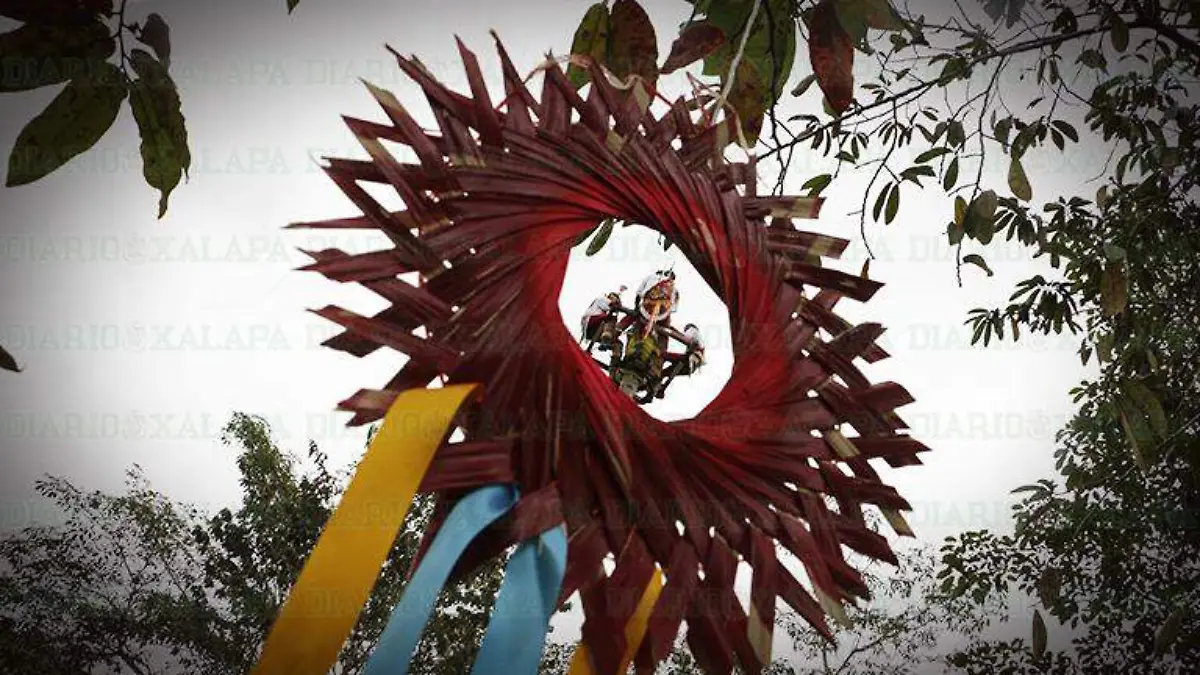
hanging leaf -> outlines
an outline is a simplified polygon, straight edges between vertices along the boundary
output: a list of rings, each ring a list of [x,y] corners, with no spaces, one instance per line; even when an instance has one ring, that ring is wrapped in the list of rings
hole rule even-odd
[[[169,27],[161,15],[152,12],[146,19],[138,39],[144,44],[150,47],[158,58],[164,65],[169,67],[171,48]]]
[[[811,86],[816,80],[815,74],[810,74],[801,80],[791,92],[792,95],[797,97],[803,95]]]
[[[1150,454],[1154,447],[1154,440],[1153,435],[1143,415],[1138,412],[1130,402],[1122,397],[1116,399],[1114,403],[1118,413],[1118,418],[1130,447],[1131,456],[1138,469],[1144,473],[1148,472],[1151,462]]]
[[[1160,656],[1165,654],[1178,637],[1183,627],[1184,621],[1188,613],[1187,605],[1181,605],[1170,613],[1156,632],[1154,642],[1154,653]]]
[[[609,20],[607,63],[610,69],[619,77],[623,78],[633,74],[640,76],[653,89],[658,77],[658,55],[657,40],[654,29],[645,11],[636,0],[617,0],[613,7]]]
[[[92,147],[112,125],[127,93],[124,77],[114,65],[105,63],[88,76],[71,80],[40,114],[27,124],[18,136],[10,155],[6,185],[15,186],[31,183],[53,172],[74,157]]]
[[[1110,35],[1113,48],[1118,52],[1123,52],[1127,49],[1129,42],[1129,28],[1120,15],[1115,12],[1110,12]]]
[[[15,360],[7,350],[0,346],[0,369],[16,372],[22,372]]]
[[[977,254],[968,254],[961,259],[964,264],[972,264],[980,268],[986,272],[989,277],[994,275],[994,273],[989,267],[981,256]]]
[[[898,212],[900,201],[900,186],[898,183],[892,190],[888,197],[884,216],[885,224],[890,224],[895,218]]]
[[[1059,571],[1056,568],[1050,567],[1044,570],[1039,578],[1037,586],[1038,594],[1043,604],[1048,607],[1056,603],[1060,596],[1061,580]]]
[[[705,20],[689,24],[675,41],[667,58],[661,69],[661,73],[666,74],[691,64],[700,59],[706,57],[726,42],[726,35],[721,29],[709,21]]]
[[[576,30],[571,48],[571,54],[588,56],[601,63],[606,63],[606,59],[609,31],[609,12],[605,2],[597,2],[588,9]],[[571,62],[567,69],[567,77],[577,90],[589,81],[590,76],[587,70]]]
[[[1085,66],[1095,69],[1106,69],[1107,62],[1104,56],[1098,51],[1094,49],[1084,49],[1076,60]]]
[[[1047,640],[1047,633],[1044,621],[1039,611],[1035,609],[1034,611],[1032,625],[1032,648],[1034,659],[1040,661],[1045,655]]]
[[[773,95],[772,103],[782,94],[795,60],[796,28],[791,16],[794,0],[765,0],[759,7],[753,26],[747,25],[755,6],[755,2],[723,2],[711,3],[706,6],[707,20],[722,30],[727,40],[705,59],[704,74],[720,76],[722,88],[730,70],[735,49],[742,41],[743,31],[750,30],[745,42],[742,60],[754,64],[767,91]]]
[[[951,246],[955,246],[960,243],[964,235],[964,229],[960,223],[952,222],[948,224],[947,231],[948,241]]]
[[[288,14],[291,14],[298,5],[299,0],[287,0],[287,8]]]
[[[743,134],[749,144],[756,143],[760,131],[764,114],[770,108],[772,101],[762,77],[752,62],[743,59],[739,64],[727,101],[737,113],[742,125]]]
[[[1026,0],[985,0],[985,13],[993,20],[999,22],[1003,17],[1007,27],[1012,28],[1020,19],[1021,12]]]
[[[942,147],[935,147],[920,153],[914,160],[915,163],[920,164],[928,162],[952,151],[948,148]]]
[[[878,195],[874,205],[872,214],[874,221],[878,222],[883,211],[889,192],[892,187],[892,183],[887,183]]]
[[[614,227],[614,219],[609,218],[604,220],[597,230],[596,234],[590,243],[585,252],[587,256],[593,256],[601,250],[612,234]]]
[[[943,181],[942,183],[944,190],[948,191],[956,185],[959,173],[959,161],[956,156],[949,164],[943,177]]]
[[[968,205],[965,199],[960,195],[955,197],[954,206],[954,222],[959,225],[964,225],[964,220],[966,216]]]
[[[130,105],[139,129],[144,178],[149,185],[160,191],[158,218],[165,214],[170,194],[190,167],[191,159],[185,122],[177,89],[165,66],[144,50],[134,48],[129,59],[139,78],[130,88]]]
[[[1149,421],[1150,427],[1160,438],[1166,437],[1168,432],[1165,410],[1157,396],[1140,380],[1133,379],[1122,383],[1121,388],[1128,399],[1145,418]]]
[[[77,77],[94,79],[103,75],[103,61],[116,52],[116,42],[105,24],[93,19],[86,24],[61,26],[33,24],[26,24],[0,36],[0,92],[22,91],[64,82]]]
[[[866,40],[868,28],[892,31],[902,30],[904,25],[887,0],[838,0],[834,5],[840,23],[849,36],[856,42]]]
[[[832,174],[820,174],[806,181],[800,188],[808,191],[808,195],[813,196],[818,195],[831,184],[832,178]]]
[[[1100,303],[1105,315],[1110,317],[1119,314],[1126,308],[1128,300],[1128,286],[1123,263],[1118,261],[1111,261],[1106,264],[1100,280]]]
[[[1023,201],[1029,201],[1032,197],[1032,189],[1022,164],[1018,157],[1013,156],[1011,160],[1008,176],[1008,180],[1009,186],[1015,197]]]
[[[596,226],[583,232],[582,234],[577,237],[572,246],[577,246],[583,243],[595,233],[600,226]]]
[[[833,0],[821,0],[813,10],[811,17],[809,47],[811,64],[818,83],[833,111],[839,114],[848,108],[853,98],[853,41],[839,22]]]
[[[965,232],[985,245],[990,242],[994,234],[995,213],[998,206],[998,198],[994,191],[987,190],[978,194],[967,209],[964,225]]]

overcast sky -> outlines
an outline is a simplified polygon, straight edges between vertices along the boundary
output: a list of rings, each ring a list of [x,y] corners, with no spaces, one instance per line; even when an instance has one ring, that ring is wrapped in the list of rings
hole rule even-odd
[[[381,387],[404,361],[385,349],[360,360],[318,345],[336,331],[306,309],[335,303],[367,314],[382,306],[370,293],[292,270],[308,261],[296,248],[364,250],[386,245],[379,237],[280,230],[288,222],[355,215],[352,205],[313,164],[318,155],[363,157],[339,115],[385,120],[358,77],[392,90],[427,125],[433,120],[383,45],[418,55],[444,82],[466,89],[454,42],[456,33],[478,54],[493,92],[501,90],[489,29],[499,32],[519,69],[530,70],[548,50],[564,53],[588,0],[549,2],[407,2],[307,0],[288,18],[282,1],[130,2],[133,18],[160,11],[172,26],[172,68],[181,92],[194,161],[190,181],[174,192],[166,218],[155,221],[157,196],[142,180],[135,124],[126,110],[97,147],[33,186],[0,190],[0,279],[4,295],[0,339],[26,370],[20,375],[0,373],[4,442],[0,486],[5,530],[51,517],[32,497],[33,480],[45,473],[65,475],[84,488],[117,489],[128,466],[139,463],[154,486],[177,498],[216,508],[237,502],[235,453],[214,440],[233,410],[264,415],[286,446],[300,452],[311,437],[341,466],[358,458],[366,430],[343,426],[348,416],[332,411],[338,401],[362,387]],[[852,321],[879,321],[889,330],[881,341],[893,357],[863,370],[874,381],[897,380],[917,399],[899,412],[930,448],[924,466],[881,471],[916,507],[909,520],[922,540],[932,543],[967,528],[1007,527],[1011,488],[1051,474],[1054,433],[1072,409],[1067,391],[1084,376],[1071,339],[1023,338],[1019,344],[972,349],[963,321],[969,308],[1002,304],[1016,281],[1043,269],[1019,249],[997,245],[984,252],[996,276],[965,268],[960,289],[943,230],[952,208],[939,192],[906,189],[899,218],[888,227],[868,225],[867,238],[876,255],[870,276],[887,283],[870,303],[845,302],[838,309]],[[665,420],[693,415],[718,393],[731,367],[725,310],[685,261],[662,252],[652,231],[637,227],[619,231],[594,259],[574,253],[561,300],[564,319],[573,332],[589,300],[621,283],[634,288],[645,274],[675,259],[682,298],[678,321],[699,323],[709,344],[709,366],[650,410]],[[866,176],[847,174],[836,181],[814,230],[855,240],[838,269],[857,271],[865,257],[856,216]],[[1070,189],[1096,172],[1099,158],[1077,149],[1058,158],[1030,156],[1035,199]],[[20,130],[57,92],[48,88],[0,97],[0,156],[6,156]],[[690,6],[678,0],[646,0],[665,57],[673,36],[667,31],[686,19]],[[787,182],[792,190],[831,164],[799,157]],[[815,86],[801,99],[786,97],[780,116],[821,110]],[[682,73],[662,86],[679,92]],[[793,83],[810,72],[804,65],[793,70]],[[987,173],[1003,186],[1003,172]]]

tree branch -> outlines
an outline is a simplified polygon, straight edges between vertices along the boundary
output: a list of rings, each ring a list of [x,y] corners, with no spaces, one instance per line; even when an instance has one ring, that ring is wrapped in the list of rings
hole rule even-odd
[[[849,113],[799,135],[793,141],[764,153],[763,160],[781,150],[803,142],[831,127],[868,111],[884,106],[898,103],[915,94],[919,95],[938,85],[941,79],[933,80],[912,86],[895,94],[856,108]],[[975,58],[967,63],[967,69],[997,59],[1025,52],[1063,44],[1067,42],[1110,30],[1109,26],[1097,26],[1069,33],[1020,42]],[[1166,24],[1158,27],[1144,19],[1128,23],[1128,28],[1154,28],[1171,38],[1165,31],[1174,29]],[[1188,41],[1185,36],[1179,35],[1180,40]]]

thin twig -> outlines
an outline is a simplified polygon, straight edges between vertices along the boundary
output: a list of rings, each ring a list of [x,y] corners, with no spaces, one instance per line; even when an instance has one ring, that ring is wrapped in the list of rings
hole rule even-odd
[[[714,116],[722,109],[734,83],[737,69],[743,56],[746,45],[748,41],[748,37],[752,30],[760,7],[765,0],[758,0],[754,5],[742,33],[738,49],[731,62],[729,73],[724,86],[713,109]]]

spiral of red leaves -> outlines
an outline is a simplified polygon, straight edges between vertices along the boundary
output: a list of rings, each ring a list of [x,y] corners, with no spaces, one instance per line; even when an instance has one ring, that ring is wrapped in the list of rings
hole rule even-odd
[[[863,579],[844,559],[842,547],[895,563],[888,541],[865,524],[863,505],[879,507],[902,534],[908,502],[881,481],[870,461],[915,465],[925,446],[901,432],[906,426],[892,410],[912,399],[897,383],[870,384],[853,361],[882,359],[879,324],[851,325],[832,311],[843,296],[865,302],[880,284],[821,266],[819,258],[840,256],[848,241],[796,229],[792,219],[816,217],[820,199],[757,196],[754,164],[724,161],[732,121],[699,127],[687,99],[654,114],[646,98],[613,84],[594,63],[587,98],[581,97],[556,65],[546,68],[539,97],[528,89],[497,39],[504,77],[504,98],[495,106],[475,55],[459,44],[471,92],[462,95],[443,86],[414,58],[397,57],[400,68],[420,87],[439,127],[425,131],[391,93],[371,86],[388,122],[345,119],[371,160],[329,159],[327,173],[363,214],[299,227],[376,229],[391,238],[393,248],[354,255],[335,249],[310,252],[312,269],[335,281],[359,283],[391,303],[383,312],[366,317],[332,305],[316,312],[346,329],[325,344],[360,357],[386,346],[410,358],[382,389],[363,389],[340,404],[358,425],[381,418],[399,391],[439,383],[482,383],[483,395],[455,420],[465,439],[442,445],[421,488],[438,494],[439,504],[426,544],[455,500],[484,483],[515,482],[523,497],[511,513],[475,541],[455,572],[462,575],[536,533],[565,523],[571,537],[562,600],[579,591],[585,615],[582,633],[598,673],[614,675],[626,647],[624,627],[656,565],[667,579],[634,662],[642,673],[669,654],[683,622],[694,657],[709,673],[730,673],[736,659],[747,672],[758,673],[769,660],[777,596],[828,637],[826,612],[838,616],[843,602],[868,596]],[[575,342],[559,314],[558,300],[570,250],[580,235],[610,217],[651,226],[676,244],[728,307],[735,363],[727,386],[696,418],[668,423],[652,418],[622,394]],[[359,183],[377,183],[394,187],[408,208],[386,211]],[[752,568],[749,608],[733,594],[734,574],[742,561]],[[800,560],[809,584],[804,586],[777,553],[780,546]],[[419,163],[402,163],[385,149],[382,140],[410,147]]]

